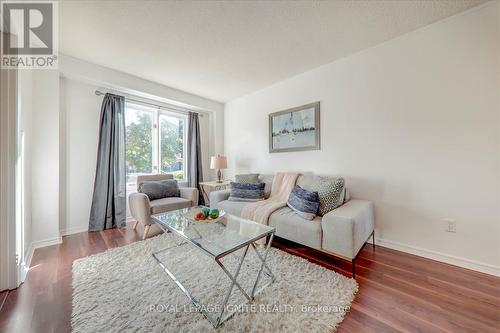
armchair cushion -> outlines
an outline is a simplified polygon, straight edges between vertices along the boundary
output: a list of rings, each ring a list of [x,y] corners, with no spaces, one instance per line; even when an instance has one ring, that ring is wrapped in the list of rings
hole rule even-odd
[[[146,194],[150,200],[154,200],[162,198],[171,197],[179,197],[180,195],[179,187],[176,180],[168,179],[169,180],[149,181],[144,181],[139,184],[138,188],[138,192]]]
[[[191,200],[179,197],[169,197],[150,201],[150,210],[151,214],[155,214],[179,209],[191,207]]]

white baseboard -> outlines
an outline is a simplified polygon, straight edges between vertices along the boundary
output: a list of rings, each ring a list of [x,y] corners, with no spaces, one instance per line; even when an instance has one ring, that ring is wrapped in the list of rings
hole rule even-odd
[[[65,236],[83,232],[88,232],[89,227],[86,225],[84,226],[73,227],[65,229],[64,229],[60,231],[61,235],[61,236]],[[131,223],[136,221],[131,217],[127,217],[126,222],[127,226],[130,222]]]
[[[62,243],[62,238],[63,237],[60,236],[56,237],[39,241],[33,242],[31,246],[34,250],[35,249],[48,246],[60,244]]]
[[[23,264],[28,268],[30,267],[34,252],[35,248],[34,250],[33,244],[32,246],[31,244],[27,251],[27,253],[25,257],[24,262]]]
[[[40,241],[32,242],[28,249],[24,260],[21,264],[20,271],[20,276],[21,282],[24,282],[30,267],[33,256],[36,249],[48,246],[60,244],[62,243],[62,237],[61,236],[48,239],[42,240]]]
[[[415,255],[438,261],[476,271],[500,277],[500,266],[497,266],[481,262],[465,258],[451,255],[432,250],[425,249],[388,240],[376,238],[376,244],[381,246]]]
[[[88,225],[84,226],[82,226],[69,228],[62,230],[61,231],[61,236],[65,236],[69,235],[88,231]]]
[[[20,278],[22,284],[25,280],[30,267],[32,258],[34,253],[35,248],[31,245],[30,245],[26,252],[25,258],[24,259],[20,266]]]
[[[376,244],[385,247],[407,253],[438,261],[476,271],[500,277],[500,266],[497,266],[481,262],[465,258],[451,255],[436,251],[426,249],[393,241],[379,238],[376,238]],[[25,270],[27,271],[30,265],[34,250],[43,247],[62,243],[62,236],[35,242],[33,242],[28,251],[28,254],[25,260]],[[62,231],[60,235],[68,235],[88,231],[88,227],[80,227],[78,228],[73,228]]]

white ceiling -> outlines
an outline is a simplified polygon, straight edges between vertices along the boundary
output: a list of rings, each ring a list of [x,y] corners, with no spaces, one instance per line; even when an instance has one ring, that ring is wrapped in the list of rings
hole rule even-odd
[[[485,2],[481,0],[366,1],[163,1],[68,1],[60,2],[60,52],[78,58],[118,70],[221,102],[227,101],[262,88],[276,82],[359,51]]]

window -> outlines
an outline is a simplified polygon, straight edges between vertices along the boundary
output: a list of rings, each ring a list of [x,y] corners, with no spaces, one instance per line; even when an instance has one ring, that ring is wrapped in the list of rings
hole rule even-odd
[[[185,163],[184,159],[185,155],[184,146],[185,148],[184,139],[185,125],[186,119],[164,114],[159,114],[159,121],[160,134],[159,143],[159,157],[161,172],[164,173],[172,173],[175,179],[181,180],[185,179],[185,168],[184,170]]]
[[[162,173],[165,174],[172,174],[176,180],[182,181],[186,179],[186,165],[185,158],[186,154],[185,150],[187,117],[183,115],[127,102],[125,106],[126,138],[126,157],[127,189],[129,193],[135,191],[136,180],[138,175]]]
[[[131,107],[127,104],[125,115],[126,127],[126,162],[127,182],[136,180],[137,175],[144,174],[151,174],[153,171],[153,112]]]

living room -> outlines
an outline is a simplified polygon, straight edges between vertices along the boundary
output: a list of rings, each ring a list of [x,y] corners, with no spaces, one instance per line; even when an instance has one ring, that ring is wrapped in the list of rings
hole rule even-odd
[[[500,1],[464,0],[344,1],[1,1],[2,33],[0,147],[0,332],[199,332],[204,331],[271,332],[498,332],[500,317]]]

